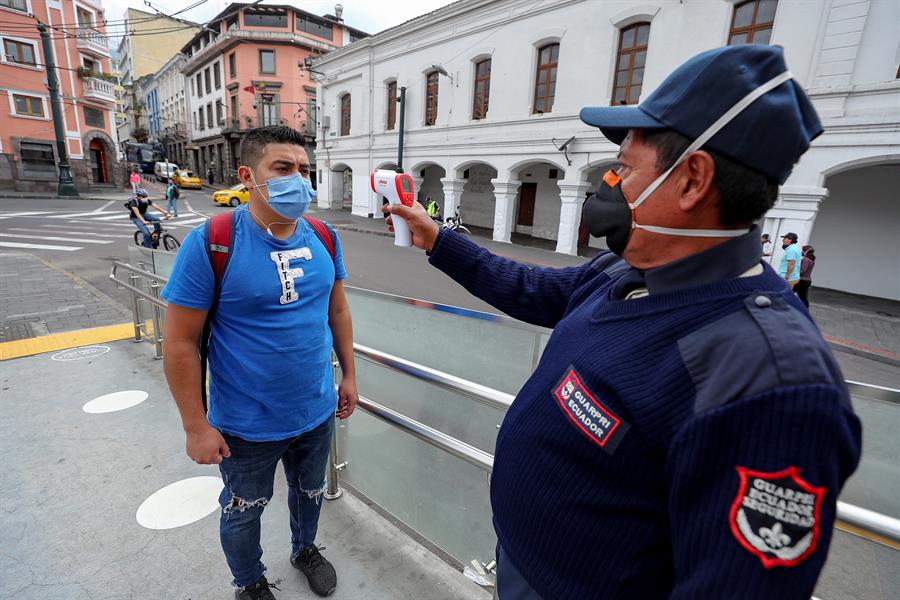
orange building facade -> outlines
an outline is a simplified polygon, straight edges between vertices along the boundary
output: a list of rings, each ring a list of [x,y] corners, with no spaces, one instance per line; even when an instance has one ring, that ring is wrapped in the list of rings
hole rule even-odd
[[[37,26],[38,22],[48,25],[59,85],[60,107],[64,123],[66,148],[75,185],[80,192],[97,191],[123,184],[115,132],[115,86],[102,7],[99,0],[0,0],[0,139],[0,189],[23,191],[55,191],[58,180],[58,155],[47,80],[48,76],[44,52]]]
[[[346,26],[339,18],[331,15],[318,16],[288,5],[249,5],[236,3],[226,8],[190,41],[181,51],[187,58],[183,71],[186,89],[189,94],[191,144],[187,147],[190,167],[203,176],[212,171],[216,181],[233,182],[240,162],[240,141],[247,130],[261,126],[277,124],[287,125],[307,135],[311,162],[315,162],[314,145],[316,126],[316,83],[305,64],[310,60],[368,35]]]

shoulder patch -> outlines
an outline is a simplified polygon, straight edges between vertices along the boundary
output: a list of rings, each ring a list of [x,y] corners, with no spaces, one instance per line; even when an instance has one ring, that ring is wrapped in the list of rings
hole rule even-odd
[[[800,469],[793,466],[778,472],[760,472],[737,466],[739,481],[738,490],[728,515],[731,532],[743,548],[758,558],[766,569],[795,566],[813,553],[817,546],[820,534],[820,510],[827,489],[812,486],[800,476]]]
[[[780,295],[772,293],[754,293],[744,300],[744,309],[732,312],[678,340],[679,352],[695,386],[696,394],[694,411],[699,414],[738,399],[759,393],[774,387],[810,384],[831,384],[841,389],[847,403],[849,398],[839,367],[814,324],[796,308],[787,303]]]

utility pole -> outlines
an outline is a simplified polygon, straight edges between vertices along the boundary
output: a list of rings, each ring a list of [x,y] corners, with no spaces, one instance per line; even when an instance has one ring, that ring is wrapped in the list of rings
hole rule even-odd
[[[50,105],[54,126],[59,161],[58,168],[59,172],[58,191],[59,196],[79,197],[79,193],[75,187],[71,173],[67,155],[64,124],[59,106],[59,98],[58,81],[51,43],[47,28],[44,24],[40,23],[36,25],[41,37],[47,72],[47,82],[50,95]]]
[[[406,87],[402,86],[400,89],[400,96],[398,101],[400,105],[399,112],[399,130],[398,159],[397,163],[401,173],[403,169],[404,130],[405,126],[405,107]]]

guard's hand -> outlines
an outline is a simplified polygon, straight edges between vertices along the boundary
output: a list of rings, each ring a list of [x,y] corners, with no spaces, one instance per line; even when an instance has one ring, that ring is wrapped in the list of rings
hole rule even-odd
[[[382,205],[382,212],[388,215],[386,220],[389,231],[394,232],[391,215],[396,215],[405,219],[412,234],[412,244],[416,247],[423,249],[429,252],[432,250],[439,233],[439,226],[427,213],[424,207],[418,202],[414,202],[412,208],[401,204],[396,205],[386,204]]]
[[[339,385],[338,394],[338,405],[336,415],[339,419],[345,419],[351,415],[355,409],[358,401],[358,393],[355,378],[344,377]]]
[[[198,464],[220,464],[224,458],[230,457],[230,450],[221,433],[207,423],[197,429],[186,432],[186,449],[188,456]]]

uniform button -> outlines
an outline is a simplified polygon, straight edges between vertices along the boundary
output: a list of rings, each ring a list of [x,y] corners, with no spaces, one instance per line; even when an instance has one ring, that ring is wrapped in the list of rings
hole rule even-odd
[[[767,307],[771,306],[772,302],[770,298],[763,295],[761,295],[756,297],[754,301],[757,306],[762,308],[763,307]]]

